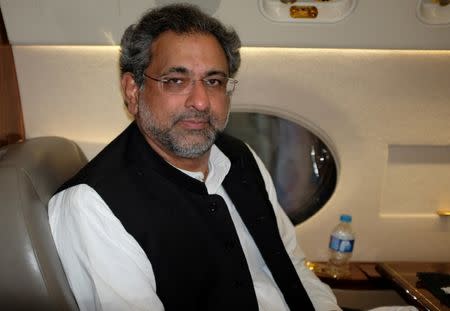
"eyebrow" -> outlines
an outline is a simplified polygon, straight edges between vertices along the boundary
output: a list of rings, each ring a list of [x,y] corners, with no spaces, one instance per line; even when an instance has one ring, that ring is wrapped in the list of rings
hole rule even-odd
[[[207,77],[208,76],[217,75],[221,75],[225,77],[227,77],[227,74],[224,72],[220,70],[211,70],[207,72],[205,76]]]
[[[164,74],[171,73],[189,73],[189,70],[187,68],[180,66],[176,67],[170,67],[167,71],[166,70]]]
[[[163,73],[160,75],[166,75],[170,73],[176,73],[189,74],[190,72],[186,67],[178,66],[176,67],[171,67]],[[214,75],[221,75],[225,77],[227,77],[227,75],[224,71],[220,70],[216,70],[214,69],[206,72],[205,77],[211,76]]]

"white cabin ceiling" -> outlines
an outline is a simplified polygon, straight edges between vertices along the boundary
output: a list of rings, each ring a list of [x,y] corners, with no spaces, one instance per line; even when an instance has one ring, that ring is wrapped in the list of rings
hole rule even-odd
[[[418,18],[416,10],[419,2],[428,0],[356,0],[356,7],[350,15],[341,21],[327,24],[274,22],[266,18],[260,11],[257,0],[240,0],[212,1],[192,0],[187,1],[201,6],[206,12],[210,13],[236,28],[245,46],[306,47],[319,48],[411,49],[450,49],[450,24],[440,25],[425,24]],[[136,20],[147,9],[159,4],[178,2],[169,0],[12,0],[0,0],[0,4],[11,44],[16,45],[117,45],[125,28]]]

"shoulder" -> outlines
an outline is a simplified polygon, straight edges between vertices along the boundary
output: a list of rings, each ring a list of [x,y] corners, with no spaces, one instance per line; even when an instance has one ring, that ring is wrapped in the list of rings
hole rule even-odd
[[[103,217],[111,213],[106,204],[97,192],[93,188],[86,184],[79,184],[61,191],[54,195],[50,200],[48,204],[48,213],[50,222],[53,223],[64,221],[65,222],[81,219]]]
[[[56,192],[57,193],[61,191],[80,184],[86,184],[94,187],[95,185],[104,181],[112,180],[112,177],[119,175],[121,170],[128,165],[129,161],[128,157],[129,151],[129,147],[132,143],[133,136],[138,132],[137,126],[133,123],[110,143],[96,156],[87,164],[74,176],[63,184]]]
[[[49,202],[48,209],[49,225],[57,247],[59,251],[64,248],[70,247],[69,244],[77,244],[75,245],[87,244],[92,245],[93,239],[95,237],[105,236],[106,233],[111,231],[110,228],[115,228],[115,230],[124,230],[122,226],[107,204],[95,190],[86,184],[81,184],[69,188],[62,191],[53,196]]]

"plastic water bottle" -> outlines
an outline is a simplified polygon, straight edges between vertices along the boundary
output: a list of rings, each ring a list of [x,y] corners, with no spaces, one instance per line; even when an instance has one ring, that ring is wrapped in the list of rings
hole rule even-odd
[[[333,230],[330,237],[329,250],[330,256],[329,254],[328,270],[329,274],[335,278],[340,278],[350,274],[349,261],[352,255],[354,244],[354,233],[351,226],[352,216],[344,214],[340,216],[340,222]]]

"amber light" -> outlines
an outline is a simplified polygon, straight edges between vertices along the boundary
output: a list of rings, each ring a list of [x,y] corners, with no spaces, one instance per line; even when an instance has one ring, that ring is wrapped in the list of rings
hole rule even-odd
[[[314,6],[297,6],[295,5],[290,7],[290,16],[293,18],[316,18],[318,15],[318,9]]]

